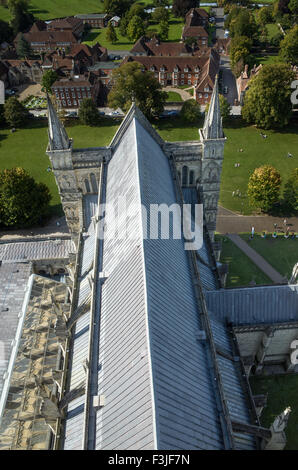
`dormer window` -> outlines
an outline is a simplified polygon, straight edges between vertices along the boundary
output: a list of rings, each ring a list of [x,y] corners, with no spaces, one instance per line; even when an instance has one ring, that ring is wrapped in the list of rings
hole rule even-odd
[[[205,86],[207,87],[204,87],[204,91],[206,92],[209,92],[209,86]]]
[[[154,65],[153,67],[152,65],[150,68],[151,71],[154,71],[155,69]]]
[[[160,67],[160,71],[163,72],[165,71],[165,69],[162,65],[162,67]]]
[[[184,70],[184,72],[188,72],[189,71],[188,67],[185,67]]]
[[[199,72],[199,67],[195,67],[195,72]]]
[[[178,68],[177,65],[174,69],[174,72],[177,73],[178,72]]]

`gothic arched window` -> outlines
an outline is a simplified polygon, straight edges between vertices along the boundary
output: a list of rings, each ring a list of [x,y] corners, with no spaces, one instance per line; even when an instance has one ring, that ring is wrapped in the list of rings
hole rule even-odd
[[[194,184],[194,172],[192,169],[189,173],[189,184],[192,185]]]
[[[99,192],[98,191],[98,188],[96,178],[94,174],[92,172],[90,175],[91,184],[92,188],[92,192],[95,193]]]
[[[188,184],[188,168],[187,166],[183,166],[182,171],[182,185],[184,185],[184,186]]]
[[[91,192],[89,180],[87,178],[84,180],[86,192],[89,193]]]

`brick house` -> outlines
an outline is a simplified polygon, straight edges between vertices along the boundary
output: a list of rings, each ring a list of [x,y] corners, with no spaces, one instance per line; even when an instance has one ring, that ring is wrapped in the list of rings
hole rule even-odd
[[[34,53],[49,52],[54,51],[60,49],[65,51],[73,46],[78,43],[77,39],[72,32],[68,31],[43,31],[32,31],[23,34],[24,39],[28,42],[30,46]],[[19,33],[16,37],[14,42],[16,48],[19,38],[22,33]]]
[[[59,107],[64,109],[71,108],[78,108],[83,99],[90,98],[97,104],[99,93],[101,88],[101,84],[96,74],[91,72],[81,75],[75,75],[74,77],[61,79],[56,81],[52,86],[52,91],[56,98]]]
[[[16,59],[7,59],[3,61],[8,70],[8,80],[9,86],[17,86],[24,83],[40,83],[43,75],[42,62],[41,60],[32,60],[24,59],[20,60]]]
[[[110,61],[107,62],[103,61],[102,62],[98,62],[93,66],[89,67],[89,71],[97,74],[98,78],[102,84],[108,90],[112,87],[113,83],[112,75],[113,71],[114,70],[120,66],[120,65],[121,64]]]
[[[160,41],[158,37],[149,38],[142,36],[135,44],[131,50],[130,49],[130,54],[133,56],[188,56],[192,53],[192,49],[185,44],[181,42],[164,42]]]
[[[84,31],[84,24],[82,20],[82,19],[74,17],[68,17],[66,18],[53,20],[47,23],[47,31],[64,32],[69,32],[73,34],[77,39],[81,38],[82,34]]]
[[[86,68],[93,65],[97,62],[102,61],[106,61],[108,57],[108,53],[106,48],[102,47],[99,43],[97,43],[91,47],[86,44],[75,44],[71,49],[68,55],[73,58],[75,62],[80,64],[80,68],[82,71],[84,66]]]
[[[184,41],[190,38],[195,38],[199,47],[208,47],[208,32],[204,29],[208,27],[208,21],[209,17],[208,13],[204,10],[199,8],[197,9],[193,8],[187,13],[185,18],[186,22],[182,32],[182,38]]]
[[[144,71],[152,71],[155,77],[162,86],[171,86],[175,87],[185,85],[197,87],[202,80],[210,73],[214,70],[218,71],[219,67],[219,57],[215,50],[209,49],[208,53],[197,56],[181,56],[175,57],[167,56],[142,56],[128,57],[124,59],[123,63],[135,61],[142,65]]]
[[[92,28],[103,28],[107,26],[108,19],[108,15],[106,14],[78,14],[80,15],[75,15],[75,18],[78,18],[82,20],[84,25],[86,24],[90,26]]]
[[[208,60],[205,63],[201,70],[200,78],[195,88],[194,97],[200,105],[204,105],[210,102],[211,97],[214,87],[216,76],[219,72],[219,68],[220,58],[218,53],[213,49],[211,49]]]

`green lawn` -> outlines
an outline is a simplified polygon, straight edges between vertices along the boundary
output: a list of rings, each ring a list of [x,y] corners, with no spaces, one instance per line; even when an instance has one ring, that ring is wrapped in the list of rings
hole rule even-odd
[[[252,241],[250,238],[250,234],[241,234],[241,236],[245,241],[249,242],[250,246],[258,252],[262,256],[282,275],[289,279],[291,275],[294,264],[298,261],[298,238],[292,239],[291,238],[285,239],[283,235],[280,235],[275,239],[268,235],[266,239],[261,238],[257,233]]]
[[[257,65],[261,65],[259,64],[265,65],[277,63],[281,62],[278,56],[279,55],[254,55],[254,63]]]
[[[249,285],[253,280],[257,285],[272,284],[272,281],[249,259],[233,242],[223,235],[215,234],[215,241],[222,241],[222,249],[220,261],[225,264],[228,264],[229,268],[228,276],[226,284],[226,287],[237,287]]]
[[[167,102],[181,102],[183,101],[179,93],[170,91],[171,92],[167,92]]]
[[[266,26],[269,41],[277,34],[281,31],[280,30],[276,23],[268,23]]]
[[[107,48],[110,50],[130,50],[134,43],[130,42],[127,38],[121,35],[119,31],[119,28],[115,28],[117,35],[118,39],[117,43],[113,44],[106,39],[106,28],[102,29],[92,29],[85,38],[83,42],[89,45],[93,45],[97,42],[102,46]]]
[[[103,3],[98,0],[84,0],[83,2],[80,0],[30,0],[30,10],[34,15],[37,19],[38,18],[45,20],[49,19],[88,13],[99,13],[103,12]],[[10,18],[9,10],[0,5],[0,19],[8,21]]]
[[[8,130],[0,129],[0,169],[15,167],[20,166],[26,169],[37,181],[47,184],[52,194],[51,207],[52,214],[62,215],[61,208],[60,199],[54,177],[52,173],[46,171],[50,163],[48,158],[45,152],[48,140],[47,131],[47,122],[39,120],[32,119],[26,128],[17,130],[14,134]],[[112,138],[118,126],[112,121],[106,121],[99,127],[91,127],[80,125],[71,126],[66,128],[69,136],[74,138],[74,145],[76,148],[89,146],[88,147],[104,145],[108,145]]]
[[[220,199],[220,204],[224,207],[234,211],[248,215],[252,212],[245,195],[247,187],[248,178],[255,168],[265,164],[271,164],[280,171],[284,183],[289,175],[291,170],[297,167],[298,150],[298,130],[297,126],[288,126],[284,131],[263,131],[268,137],[265,139],[261,137],[260,131],[253,126],[246,126],[238,120],[224,128],[227,139],[225,148]],[[238,189],[242,193],[241,197],[233,197],[232,192]],[[294,158],[287,158],[287,152],[293,153]],[[234,163],[240,163],[240,167],[235,168]],[[244,152],[238,152],[242,148]]]
[[[268,394],[268,402],[261,415],[261,424],[266,427],[270,427],[277,415],[279,415],[286,407],[290,406],[292,410],[289,419],[286,430],[287,444],[285,450],[298,450],[298,378],[298,374],[294,375],[288,375],[268,377],[254,377],[250,379],[251,388],[254,395],[261,394]]]
[[[223,168],[220,201],[221,206],[247,214],[251,213],[246,197],[232,197],[232,192],[239,188],[244,195],[249,175],[257,166],[267,163],[273,164],[281,173],[284,180],[289,174],[291,169],[297,167],[297,160],[298,136],[297,129],[289,128],[283,132],[266,131],[268,138],[264,139],[260,136],[260,132],[252,126],[241,126],[239,120],[236,128],[236,121],[228,127],[224,127],[227,138]],[[45,171],[48,165],[48,161],[44,154],[47,142],[46,122],[30,120],[31,128],[22,129],[13,134],[6,130],[0,130],[0,168],[10,167],[19,165],[29,169],[38,180],[48,182],[53,187],[54,183],[51,175]],[[117,126],[113,120],[104,120],[100,127],[89,127],[77,125],[68,129],[70,136],[74,137],[74,147],[95,146],[106,145],[111,139]],[[156,121],[154,125],[164,140],[172,141],[195,140],[199,139],[198,129],[203,125],[203,118],[196,124],[189,125],[180,118],[173,118]],[[55,205],[59,201],[57,193],[53,190],[54,198],[52,204]],[[285,156],[289,151],[297,158],[290,159]],[[240,162],[239,169],[234,167],[235,162]],[[243,153],[239,152],[239,148],[243,148]]]

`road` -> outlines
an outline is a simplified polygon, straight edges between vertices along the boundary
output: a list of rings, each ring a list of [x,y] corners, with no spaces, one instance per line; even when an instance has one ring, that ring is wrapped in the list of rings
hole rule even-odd
[[[224,9],[222,8],[213,8],[214,13],[215,11],[216,27],[216,38],[224,38]]]
[[[237,92],[236,81],[231,69],[229,56],[221,56],[220,64],[220,68],[222,72],[223,80],[223,90],[226,85],[228,88],[228,93],[224,95],[230,105],[234,105],[235,98],[236,100],[237,98]]]

